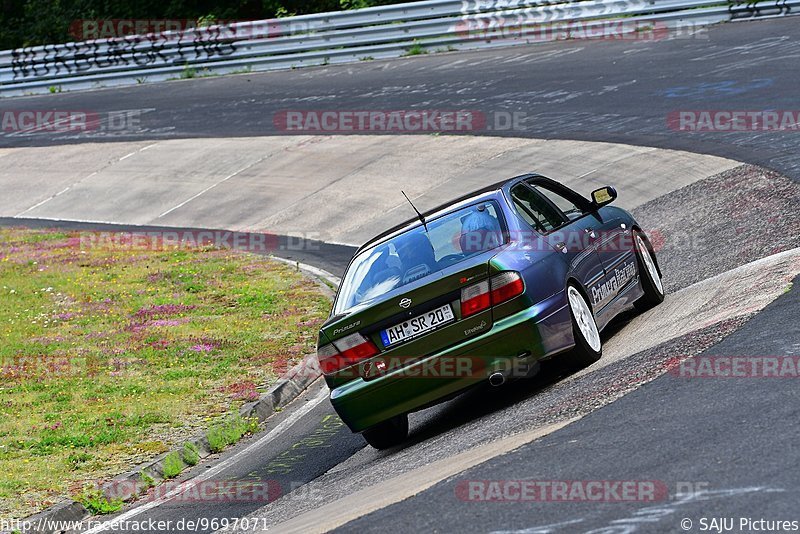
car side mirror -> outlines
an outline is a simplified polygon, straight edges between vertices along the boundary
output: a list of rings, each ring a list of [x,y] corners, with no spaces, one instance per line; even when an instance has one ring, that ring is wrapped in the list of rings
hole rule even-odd
[[[617,198],[617,193],[615,188],[611,186],[606,186],[595,190],[591,193],[591,197],[595,208],[599,208],[606,205],[610,203]]]

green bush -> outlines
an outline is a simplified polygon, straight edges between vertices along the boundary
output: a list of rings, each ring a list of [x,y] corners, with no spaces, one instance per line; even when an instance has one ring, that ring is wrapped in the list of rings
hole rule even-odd
[[[122,499],[108,499],[99,487],[87,487],[86,486],[76,500],[94,515],[100,515],[113,513],[119,511],[122,507]]]
[[[199,461],[199,452],[197,448],[193,443],[189,442],[185,442],[183,448],[183,455],[182,453],[183,460],[187,465],[192,466],[196,465]]]
[[[180,474],[183,469],[183,463],[180,456],[176,451],[173,451],[164,456],[162,473],[164,478],[167,479],[173,478]]]
[[[151,487],[155,486],[156,483],[154,478],[147,473],[141,470],[140,475],[140,480],[142,485],[145,490]]]
[[[258,424],[256,419],[252,418],[244,418],[238,415],[227,417],[226,420],[209,428],[207,435],[210,450],[213,452],[219,452],[229,445],[237,442],[244,435],[248,433],[252,433],[258,430]]]
[[[427,50],[423,48],[421,44],[415,42],[411,47],[406,50],[405,56],[411,56],[427,54]]]
[[[354,9],[401,2],[405,0],[262,0],[258,2],[230,2],[219,0],[175,0],[168,2],[158,2],[135,0],[22,0],[4,2],[0,17],[0,24],[4,31],[0,33],[0,50],[31,46],[69,42],[76,40],[73,36],[76,21],[104,19],[143,19],[196,20],[201,25],[207,25],[220,20],[259,20],[286,16]]]

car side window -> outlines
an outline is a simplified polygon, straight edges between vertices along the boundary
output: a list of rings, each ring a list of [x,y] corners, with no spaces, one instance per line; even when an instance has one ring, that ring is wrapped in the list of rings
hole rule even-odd
[[[580,218],[585,213],[576,203],[564,196],[538,184],[528,184],[538,192],[547,198],[556,206],[568,217],[570,221]]]
[[[511,195],[516,208],[518,212],[526,222],[539,231],[545,233],[549,232],[565,224],[568,220],[554,205],[538,192],[530,187],[523,184],[519,184],[511,189]]]

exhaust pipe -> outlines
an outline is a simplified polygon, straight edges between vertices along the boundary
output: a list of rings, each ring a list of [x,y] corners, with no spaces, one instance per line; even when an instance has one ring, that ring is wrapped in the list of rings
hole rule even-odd
[[[495,372],[490,375],[488,379],[490,385],[494,387],[498,387],[504,384],[506,380],[505,375],[501,372]]]

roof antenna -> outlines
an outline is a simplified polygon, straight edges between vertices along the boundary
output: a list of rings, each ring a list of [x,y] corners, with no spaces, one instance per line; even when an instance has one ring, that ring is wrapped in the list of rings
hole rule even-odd
[[[426,233],[428,232],[426,221],[424,217],[417,209],[409,198],[402,189],[401,192],[406,199],[412,207],[416,213],[420,221],[425,229]]]

